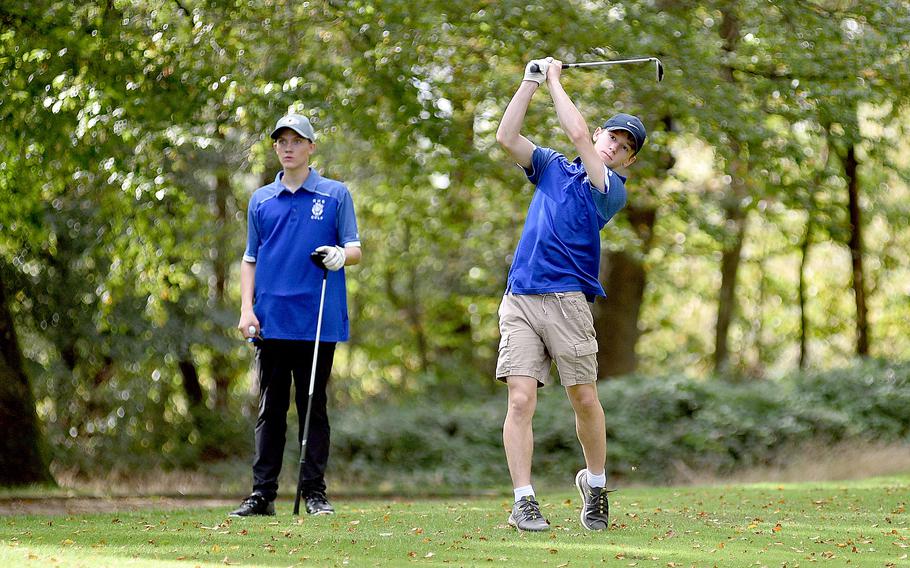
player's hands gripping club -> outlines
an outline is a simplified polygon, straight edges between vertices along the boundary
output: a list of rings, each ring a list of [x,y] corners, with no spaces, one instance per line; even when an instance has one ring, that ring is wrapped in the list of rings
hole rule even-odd
[[[345,264],[346,260],[346,256],[344,248],[340,246],[326,246],[319,246],[314,252],[322,253],[325,255],[322,260],[322,262],[325,268],[332,271],[336,271],[342,268]]]
[[[550,64],[549,60],[543,59],[536,59],[529,61],[525,68],[524,80],[529,81],[533,81],[540,85],[546,81],[547,70]]]

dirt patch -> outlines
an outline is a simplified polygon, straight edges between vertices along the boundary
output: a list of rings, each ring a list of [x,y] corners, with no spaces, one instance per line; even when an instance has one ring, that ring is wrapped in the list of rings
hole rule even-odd
[[[105,498],[97,497],[49,497],[47,498],[0,498],[0,517],[15,515],[76,515],[94,513],[108,513],[133,512],[152,509],[157,510],[170,510],[200,508],[223,508],[225,516],[240,503],[237,499],[231,500],[211,498],[128,497]]]
[[[696,471],[680,469],[677,480],[681,484],[707,484],[719,482],[744,483],[780,482],[785,483],[837,481],[844,480],[856,480],[874,477],[904,474],[910,472],[910,445],[885,445],[854,442],[828,446],[809,446],[789,453],[788,459],[772,465],[747,469],[723,477],[704,474]]]

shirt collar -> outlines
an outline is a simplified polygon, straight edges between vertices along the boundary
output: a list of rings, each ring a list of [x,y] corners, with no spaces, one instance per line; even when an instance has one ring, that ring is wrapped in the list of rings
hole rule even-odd
[[[625,184],[627,179],[627,177],[620,174],[614,170],[605,165],[605,169],[615,175]],[[584,165],[580,156],[574,159],[573,162],[576,165],[584,169]]]
[[[309,167],[309,173],[301,188],[302,188],[312,193],[315,192],[317,186],[320,180],[322,179],[318,172],[311,167]],[[285,172],[282,170],[277,174],[273,184],[279,193],[283,191],[290,191],[281,181]]]

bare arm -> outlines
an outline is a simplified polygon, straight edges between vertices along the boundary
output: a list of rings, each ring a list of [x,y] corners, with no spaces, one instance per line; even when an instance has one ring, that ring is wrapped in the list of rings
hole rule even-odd
[[[512,157],[520,165],[526,169],[530,169],[532,156],[535,147],[533,143],[520,133],[521,128],[531,99],[538,86],[537,82],[524,80],[519,87],[505,110],[496,134],[496,140]]]
[[[241,316],[238,324],[238,328],[245,338],[253,337],[260,332],[260,324],[253,309],[256,264],[246,261],[242,261],[240,273],[241,293]],[[248,329],[251,325],[256,328],[256,334],[250,334]]]
[[[352,246],[348,245],[343,247],[345,252],[345,266],[350,266],[354,265],[359,264],[362,258],[362,251],[361,247],[357,246]]]
[[[561,127],[571,140],[583,162],[590,183],[601,191],[605,191],[605,173],[604,164],[594,146],[591,134],[583,117],[560,83],[561,67],[561,61],[553,60],[547,70],[547,82]]]

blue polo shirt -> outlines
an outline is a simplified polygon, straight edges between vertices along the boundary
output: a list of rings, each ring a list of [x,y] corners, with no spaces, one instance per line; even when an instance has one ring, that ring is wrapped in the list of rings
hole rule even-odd
[[[601,192],[590,183],[580,157],[570,162],[565,156],[549,148],[536,147],[533,152],[531,169],[525,172],[529,180],[536,185],[520,240],[509,272],[506,291],[515,294],[542,294],[558,292],[582,291],[591,302],[597,296],[606,296],[598,278],[600,258],[600,231],[613,216],[624,206],[626,201],[625,178],[605,166],[605,191]]]
[[[254,311],[260,323],[262,338],[270,339],[315,340],[323,271],[310,260],[310,253],[321,245],[360,245],[352,198],[344,184],[321,176],[311,167],[308,177],[300,188],[291,193],[281,182],[283,171],[278,174],[274,182],[256,190],[249,201],[247,246],[242,260],[256,264],[254,298]],[[328,272],[320,341],[332,342],[345,341],[349,338],[349,323],[347,309],[344,268]]]

